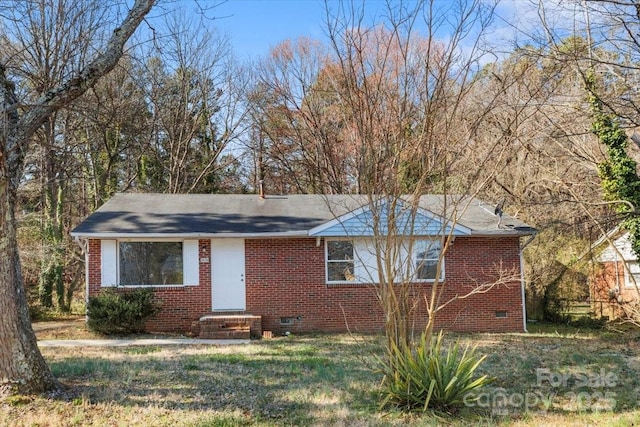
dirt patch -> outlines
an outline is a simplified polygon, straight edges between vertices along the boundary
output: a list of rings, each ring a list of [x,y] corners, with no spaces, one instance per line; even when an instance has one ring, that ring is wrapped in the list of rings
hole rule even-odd
[[[176,333],[160,333],[152,332],[136,334],[105,336],[91,331],[87,328],[86,319],[83,315],[71,318],[33,322],[32,326],[38,340],[59,340],[121,338],[168,338],[183,337],[184,335]]]
[[[100,338],[100,336],[88,330],[84,316],[72,318],[48,321],[34,322],[32,326],[36,335],[39,340],[64,339],[93,339]]]

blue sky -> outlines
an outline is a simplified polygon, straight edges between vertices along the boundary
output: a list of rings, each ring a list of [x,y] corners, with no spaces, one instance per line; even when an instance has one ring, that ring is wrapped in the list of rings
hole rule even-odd
[[[324,0],[197,0],[200,6],[217,5],[206,13],[209,18],[216,17],[213,21],[207,20],[211,25],[229,36],[236,58],[240,60],[253,59],[267,55],[271,47],[286,39],[294,39],[301,36],[323,39],[325,35],[324,12]],[[515,38],[515,31],[509,23],[513,23],[526,33],[538,26],[537,11],[530,0],[501,0],[496,12],[500,18],[495,20],[496,27],[493,33],[494,42],[504,45],[504,41]],[[365,0],[368,13],[385,9],[385,0]],[[450,0],[435,0],[447,6],[451,5]],[[339,5],[338,0],[329,0],[330,5]],[[544,0],[548,4],[559,0]],[[496,36],[503,40],[495,40]],[[355,0],[356,5],[361,0]]]
[[[229,0],[216,8],[213,12],[217,18],[213,23],[222,32],[230,35],[236,56],[241,59],[266,55],[271,47],[288,38],[294,39],[303,35],[315,38],[322,38],[324,33],[323,16],[324,5],[322,1],[316,0]]]

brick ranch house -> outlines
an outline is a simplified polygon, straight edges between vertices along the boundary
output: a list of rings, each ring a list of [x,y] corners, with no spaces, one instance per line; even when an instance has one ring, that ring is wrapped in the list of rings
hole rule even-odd
[[[593,255],[595,267],[590,275],[589,288],[590,297],[594,313],[614,319],[624,315],[625,308],[630,305],[637,304],[640,299],[640,264],[636,255],[632,250],[629,233],[618,227],[608,233],[593,244],[590,251]]]
[[[238,319],[247,322],[253,335],[308,332],[379,331],[383,329],[383,317],[376,293],[377,263],[371,249],[374,235],[371,225],[374,211],[365,196],[343,195],[292,195],[280,196],[188,194],[184,195],[123,193],[116,195],[74,229],[71,234],[84,249],[86,264],[86,294],[89,299],[109,287],[129,288],[143,286],[152,286],[163,309],[145,325],[152,331],[192,332],[209,338],[211,328],[225,328]],[[466,208],[455,219],[450,212],[444,214],[444,196],[426,195],[420,198],[417,213],[411,216],[412,232],[404,235],[404,257],[399,263],[409,268],[415,302],[415,327],[420,328],[426,324],[425,299],[434,281],[443,232],[455,237],[445,254],[441,279],[446,285],[442,301],[465,294],[480,285],[498,281],[498,269],[513,272],[509,279],[465,299],[456,300],[439,313],[437,327],[460,331],[526,331],[522,263],[522,246],[536,234],[534,229],[512,217],[495,215],[493,207],[473,198],[459,198]],[[448,211],[454,212],[448,197]]]

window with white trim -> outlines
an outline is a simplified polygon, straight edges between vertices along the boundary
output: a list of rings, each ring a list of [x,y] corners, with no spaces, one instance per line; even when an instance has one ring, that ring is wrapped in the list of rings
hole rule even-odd
[[[164,240],[152,241],[137,239],[128,239],[126,240],[102,240],[102,286],[174,286],[199,285],[199,273],[198,240]]]
[[[372,239],[364,238],[359,238],[354,240],[340,239],[326,239],[326,279],[328,284],[353,283],[379,283],[379,277],[378,266],[375,246]],[[418,239],[411,244],[407,241],[402,242],[400,249],[401,253],[397,260],[398,264],[395,269],[397,276],[411,272],[410,281],[427,282],[435,280],[437,263],[441,253],[441,243],[439,239]],[[440,279],[444,279],[444,263],[440,275]],[[403,281],[403,277],[396,277],[397,282]],[[384,244],[379,248],[384,252]]]
[[[150,286],[183,284],[183,271],[182,242],[123,241],[119,243],[119,285],[124,286]]]
[[[627,261],[626,276],[625,286],[628,288],[636,288],[636,284],[640,289],[640,264],[636,261]],[[635,279],[635,284],[634,282]]]
[[[355,281],[354,246],[352,241],[348,240],[328,240],[326,246],[326,252],[327,282],[350,282]]]
[[[438,259],[439,259],[441,251],[441,241],[434,239],[424,239],[414,241],[413,251],[415,263],[415,271],[414,276],[416,280],[434,281],[436,279]]]

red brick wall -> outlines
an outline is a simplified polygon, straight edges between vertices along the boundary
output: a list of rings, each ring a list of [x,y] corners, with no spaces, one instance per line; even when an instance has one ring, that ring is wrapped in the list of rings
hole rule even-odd
[[[186,332],[190,331],[192,322],[197,320],[203,315],[211,312],[211,280],[210,261],[211,249],[210,240],[199,240],[199,286],[171,287],[155,287],[157,300],[162,306],[161,312],[147,322],[146,327],[149,331]],[[101,248],[99,240],[91,239],[89,243],[89,296],[95,296],[103,289],[100,285],[101,277]]]
[[[609,317],[611,319],[615,319],[624,315],[623,306],[634,303],[638,298],[638,291],[633,287],[626,287],[626,283],[624,261],[600,263],[590,277],[592,308],[596,315]],[[612,292],[617,289],[619,292]]]
[[[453,330],[470,331],[494,331],[499,332],[524,330],[523,313],[523,302],[521,283],[519,244],[519,237],[489,238],[458,238],[445,256],[446,280],[445,286],[446,296],[442,300],[468,294],[480,285],[484,291],[455,302],[439,314],[439,327]],[[506,313],[506,318],[495,317],[497,311]]]
[[[87,297],[95,296],[100,292],[101,286],[101,241],[97,239],[90,239],[88,245],[88,295]]]
[[[255,240],[246,240],[247,312],[262,315],[263,329],[280,333],[284,332],[341,331],[349,330],[369,332],[383,329],[382,314],[373,285],[325,285],[324,244],[316,246],[316,239],[285,239]],[[455,296],[468,294],[476,285],[469,277],[474,277],[482,282],[494,282],[496,278],[496,266],[502,265],[502,269],[510,269],[515,276],[508,284],[496,286],[488,291],[451,304],[439,316],[438,326],[452,330],[479,331],[523,331],[521,287],[519,277],[519,240],[515,238],[458,238],[450,249],[445,259],[446,277],[445,292],[442,301],[449,300]],[[417,328],[423,327],[426,322],[424,298],[431,290],[430,284],[415,284],[415,299],[420,302],[415,318]],[[293,325],[280,325],[280,317],[294,318]],[[496,311],[507,311],[507,318],[496,318]]]
[[[293,333],[318,331],[335,332],[348,330],[367,332],[377,331],[383,329],[382,314],[373,285],[325,285],[324,242],[317,246],[315,237],[292,239],[247,239],[245,243],[247,313],[262,316],[262,328],[277,334],[289,331]],[[523,331],[521,288],[519,277],[519,241],[517,237],[497,238],[462,238],[458,237],[447,253],[445,260],[446,276],[445,292],[442,301],[469,293],[476,285],[472,278],[483,283],[494,282],[497,276],[496,269],[500,267],[518,276],[507,283],[498,285],[484,293],[454,302],[438,315],[438,327],[466,331]],[[148,329],[154,331],[189,331],[191,323],[211,310],[210,240],[199,240],[200,259],[205,258],[207,262],[200,262],[200,286],[157,288],[157,296],[163,306],[162,311],[148,323]],[[100,290],[100,241],[89,240],[89,293],[95,296]],[[430,284],[415,284],[414,291],[418,304],[415,320],[417,329],[423,327],[426,321],[424,298],[431,290]],[[294,318],[293,325],[280,325],[281,317]],[[507,318],[496,318],[496,311],[507,311]]]

